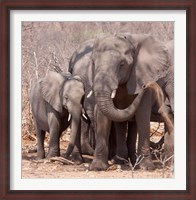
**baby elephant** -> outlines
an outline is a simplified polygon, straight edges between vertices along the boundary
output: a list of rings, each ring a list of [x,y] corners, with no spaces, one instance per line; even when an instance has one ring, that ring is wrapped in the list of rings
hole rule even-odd
[[[46,158],[57,156],[61,155],[60,154],[59,140],[62,132],[70,125],[69,121],[71,117],[71,134],[70,141],[65,157],[68,157],[71,153],[76,142],[77,135],[80,128],[80,121],[82,113],[82,101],[84,94],[84,87],[82,82],[79,76],[73,76],[69,73],[63,74],[51,71],[50,71],[47,76],[36,82],[31,91],[30,99],[35,125],[37,137],[37,155],[39,159],[45,158],[44,143],[45,133],[46,131],[50,133],[49,148]]]

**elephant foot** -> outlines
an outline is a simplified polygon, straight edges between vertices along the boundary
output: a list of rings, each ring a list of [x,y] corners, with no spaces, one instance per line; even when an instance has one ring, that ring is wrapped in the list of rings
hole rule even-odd
[[[46,157],[47,159],[53,157],[59,157],[60,155],[60,150],[54,151],[49,150],[49,151]]]
[[[38,156],[34,159],[36,160],[40,160],[45,159],[45,156]]]
[[[94,171],[105,171],[109,166],[109,164],[108,163],[104,163],[102,160],[94,159],[91,164],[89,168],[89,170]]]
[[[114,164],[120,164],[121,165],[126,163],[127,162],[129,161],[125,158],[121,157],[117,155],[116,155],[112,158],[111,162]]]
[[[151,158],[149,157],[144,157],[140,163],[139,165],[140,169],[145,170],[151,171],[155,170],[155,165],[153,163]]]
[[[37,155],[37,159],[36,157],[37,160],[42,159],[46,158],[45,157],[45,152],[43,151],[39,152],[38,150]]]
[[[85,143],[81,145],[81,148],[82,154],[89,155],[93,155],[94,153],[94,149],[88,144]]]
[[[71,155],[71,160],[74,161],[75,164],[79,165],[83,163],[84,163],[84,159],[83,158],[79,152],[73,152]]]

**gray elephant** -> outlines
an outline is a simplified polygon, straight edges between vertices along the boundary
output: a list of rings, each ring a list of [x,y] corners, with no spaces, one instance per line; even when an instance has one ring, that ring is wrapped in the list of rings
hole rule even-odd
[[[94,129],[95,125],[94,114],[94,110],[95,100],[93,95],[89,95],[92,89],[92,64],[91,59],[92,51],[95,39],[93,39],[83,43],[73,54],[70,60],[69,67],[68,71],[72,74],[75,75],[79,75],[84,85],[85,91],[84,99],[84,103],[83,106],[88,117],[87,121],[83,118],[82,120],[81,118],[81,143],[82,153],[86,154],[93,155],[94,151],[95,143],[94,135],[95,137]],[[91,145],[89,143],[90,141]]]
[[[83,153],[93,155],[94,151],[92,147],[95,147],[95,139],[92,139],[91,146],[89,145],[88,136],[91,138],[95,137],[96,127],[96,122],[95,111],[96,104],[94,96],[92,93],[93,75],[92,53],[93,48],[95,40],[93,39],[83,43],[73,54],[70,60],[69,68],[69,72],[70,72],[74,75],[79,75],[81,78],[85,88],[84,104],[84,108],[87,114],[89,121],[83,120],[82,119],[81,129],[82,133],[81,134],[81,143],[82,151]],[[139,99],[141,99],[142,93],[135,102],[136,102],[135,106],[140,104],[139,103]],[[133,104],[130,111],[130,113],[135,112],[135,108]]]
[[[45,77],[36,82],[31,91],[30,100],[36,130],[37,140],[37,158],[41,159],[45,158],[44,143],[45,133],[46,131],[50,133],[49,148],[47,158],[60,155],[59,141],[61,134],[70,124],[71,119],[71,135],[69,144],[66,152],[65,157],[68,157],[71,153],[75,144],[76,144],[80,152],[80,142],[79,138],[80,124],[80,120],[82,113],[82,102],[84,94],[84,87],[82,82],[79,76],[73,76],[69,73],[64,74],[51,71]]]
[[[164,108],[172,123],[174,122],[174,44],[173,40],[168,42],[164,44],[147,35],[132,35],[127,33],[119,35],[129,40],[136,48],[138,50],[136,63],[132,69],[130,78],[127,84],[128,92],[130,95],[135,93],[143,86],[141,85],[153,80],[156,80],[159,85],[163,90],[166,98]],[[125,137],[123,139],[123,134],[118,134],[117,147],[117,154],[123,157],[128,154],[128,156],[135,160],[134,155],[136,151],[135,146],[136,137],[137,133],[134,122],[130,122],[132,123],[132,128],[129,127],[131,131],[128,131],[128,135],[127,142],[128,151],[127,153],[124,145],[122,145],[122,140],[125,145]],[[171,156],[174,151],[173,143],[174,145],[174,139],[173,130],[169,130],[166,123],[166,133],[164,139],[164,152],[167,157]],[[144,110],[147,112],[147,105],[141,103],[139,108],[136,114],[136,119],[138,115],[140,119],[137,124],[140,134],[144,135],[145,130],[149,130],[149,123],[144,123],[140,124],[141,120],[141,117]],[[162,121],[159,116],[157,116],[156,108],[152,107],[151,120],[159,122]],[[144,168],[154,169],[154,165],[150,161],[148,166],[146,166],[141,163],[141,167]],[[120,132],[125,129],[123,124],[119,125],[118,123],[117,127],[117,131]],[[152,57],[159,58],[158,63],[154,62],[150,65]],[[146,153],[149,146],[149,142],[146,146]],[[160,67],[159,63],[163,63],[163,68]],[[159,54],[162,54],[162,58],[160,58]],[[147,118],[145,114],[145,116],[145,121]],[[156,64],[158,67],[156,70]],[[161,72],[163,76],[161,78]],[[148,116],[148,122],[150,117]],[[152,73],[157,73],[157,75]],[[151,109],[150,106],[148,109]],[[160,71],[162,68],[162,72]],[[137,114],[140,112],[141,114]],[[148,134],[146,131],[146,135]],[[165,65],[165,72],[164,70]]]
[[[100,136],[99,141],[105,140],[107,145],[107,136],[108,132],[107,130],[110,125],[110,120],[119,121],[124,121],[129,118],[127,111],[121,116],[114,108],[110,97],[112,97],[116,107],[121,108],[121,112],[126,111],[127,107],[133,101],[130,99],[141,92],[143,86],[150,82],[156,81],[161,87],[168,98],[170,103],[171,109],[173,108],[173,64],[170,60],[169,49],[159,41],[155,40],[153,37],[144,35],[140,36],[133,36],[129,34],[123,34],[115,36],[107,37],[97,41],[94,46],[92,56],[94,67],[94,75],[93,88],[97,104],[100,111],[98,114],[98,119],[104,119],[109,122],[106,126],[105,132],[103,134],[103,129],[97,130],[97,137]],[[141,163],[142,168],[149,169],[154,169],[150,155],[149,142],[150,121],[152,106],[152,95],[146,92],[145,96],[142,100],[136,114],[137,130],[139,134],[139,139],[138,152],[146,158]],[[101,168],[103,169],[105,165],[105,155],[100,160],[101,154],[107,155],[108,150],[103,142],[101,142],[100,147],[95,150],[95,156],[99,157],[93,160],[91,167],[92,169]],[[171,125],[170,135],[173,135],[173,129]]]
[[[172,68],[173,66],[169,59],[170,58],[169,51],[162,43],[149,36],[139,36],[133,37],[127,34],[123,35],[120,35],[99,40],[97,42],[94,46],[92,58],[95,66],[94,90],[98,106],[103,114],[111,120],[114,113],[107,109],[109,100],[107,100],[99,97],[103,96],[103,90],[107,91],[108,94],[116,93],[114,100],[116,106],[125,109],[131,102],[130,97],[140,92],[143,86],[150,82],[156,81],[164,91],[170,101],[171,108],[173,108],[172,101],[173,103],[173,89]],[[150,121],[152,106],[152,96],[149,92],[144,94],[148,97],[144,97],[136,113],[137,130],[139,133],[139,138],[138,153],[145,157],[141,163],[141,167],[147,169],[153,169],[154,167],[150,156],[149,139]],[[102,79],[102,81],[104,80],[104,89],[98,88]],[[115,121],[122,121],[128,116],[124,116],[120,119],[116,118]],[[96,168],[97,163],[95,162],[94,167],[92,164],[92,167]],[[170,129],[171,135],[173,134],[172,128]],[[132,138],[136,137],[131,133]],[[130,47],[125,48],[126,45]],[[109,99],[109,94],[107,97]]]
[[[145,105],[146,99],[149,103],[150,109],[154,101],[152,91],[153,93],[152,87],[148,90],[152,92],[145,92],[147,97],[143,98],[144,91],[141,89],[136,95],[128,95],[127,84],[131,76],[131,72],[136,63],[136,59],[138,56],[137,47],[126,38],[121,36],[112,36],[99,39],[95,41],[89,41],[82,45],[75,53],[71,60],[70,68],[73,73],[80,75],[82,69],[84,76],[83,79],[88,81],[89,88],[93,88],[93,93],[97,107],[95,117],[96,115],[96,140],[95,157],[90,167],[91,170],[105,170],[108,166],[108,140],[112,121],[122,122],[128,120],[133,117],[142,99]],[[140,153],[145,155],[148,154],[148,150],[145,144],[149,137],[144,133],[142,133],[140,145],[141,149],[145,149]],[[76,69],[75,68],[76,63],[79,62],[85,61],[86,55],[91,55],[92,59],[87,68],[80,66]],[[145,159],[144,164],[148,166],[151,160]],[[150,120],[144,118],[146,124],[150,124]],[[149,117],[151,111],[146,110]],[[158,69],[164,71],[168,68]],[[157,55],[156,50],[152,55]],[[91,95],[85,95],[86,99]],[[159,47],[157,43],[157,48],[159,51]],[[153,62],[156,64],[156,58]],[[151,82],[157,80],[151,79]],[[143,88],[147,85],[143,84]],[[80,67],[83,68],[79,70]]]

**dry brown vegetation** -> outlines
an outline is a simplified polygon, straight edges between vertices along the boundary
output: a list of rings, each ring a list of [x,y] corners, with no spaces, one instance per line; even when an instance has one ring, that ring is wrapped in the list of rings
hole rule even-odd
[[[56,177],[52,172],[45,173],[50,167],[45,166],[48,163],[38,163],[33,160],[35,153],[29,153],[29,150],[36,146],[36,140],[35,133],[29,100],[29,93],[34,82],[40,78],[45,76],[52,65],[53,65],[56,61],[63,71],[67,71],[69,60],[73,52],[80,44],[86,40],[97,37],[101,34],[108,33],[112,34],[118,32],[143,33],[150,34],[162,41],[167,41],[173,39],[174,35],[174,22],[101,22],[83,22],[85,23],[77,22],[23,22],[22,25],[22,133],[23,141],[22,145],[23,151],[23,178],[43,177],[41,178],[50,177]],[[59,169],[59,173],[55,173],[57,177],[74,177],[71,172],[80,171],[85,173],[77,176],[81,177],[114,177],[117,175],[110,175],[111,172],[104,173],[101,175],[87,171],[87,165],[83,165],[78,168],[71,166],[69,169],[58,163],[51,163],[48,165],[53,165],[54,169]],[[162,177],[160,174],[148,172],[146,175],[139,171],[136,171],[134,177]],[[118,173],[117,177],[131,177],[128,168],[128,171],[117,168]],[[69,135],[68,133],[67,136],[63,136],[61,140],[61,148],[65,150]],[[165,177],[172,177],[171,168]],[[69,173],[65,173],[66,170]],[[34,174],[31,173],[32,170]]]

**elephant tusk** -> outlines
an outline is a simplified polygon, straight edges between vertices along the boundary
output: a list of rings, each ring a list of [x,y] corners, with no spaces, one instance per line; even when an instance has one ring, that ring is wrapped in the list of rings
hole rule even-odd
[[[69,122],[71,118],[71,114],[69,114],[68,118],[68,122]]]
[[[87,97],[88,98],[90,98],[93,93],[92,89],[88,94]]]
[[[87,121],[88,119],[85,113],[83,113],[82,115]]]
[[[114,99],[116,95],[116,90],[113,90],[111,96],[112,99]]]

